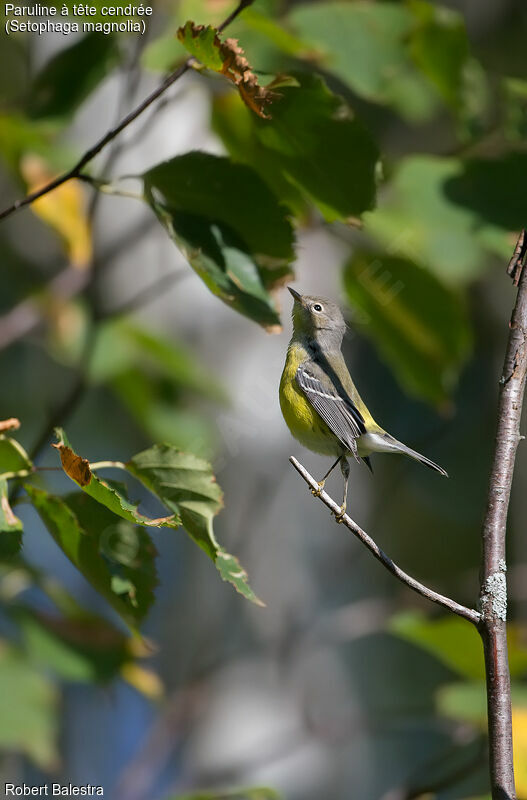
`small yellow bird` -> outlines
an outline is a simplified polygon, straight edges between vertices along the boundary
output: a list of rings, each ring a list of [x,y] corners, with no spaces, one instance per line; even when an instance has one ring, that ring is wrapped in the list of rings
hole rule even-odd
[[[339,462],[344,479],[344,497],[337,520],[345,515],[349,472],[348,456],[352,455],[358,462],[362,459],[371,470],[369,455],[374,452],[403,453],[447,477],[447,472],[429,459],[395,439],[377,424],[359,395],[349,373],[341,351],[342,340],[346,329],[346,323],[337,305],[323,298],[303,295],[288,286],[293,299],[293,334],[289,344],[279,392],[282,414],[293,436],[311,451],[338,457],[318,484],[321,491],[328,476]]]

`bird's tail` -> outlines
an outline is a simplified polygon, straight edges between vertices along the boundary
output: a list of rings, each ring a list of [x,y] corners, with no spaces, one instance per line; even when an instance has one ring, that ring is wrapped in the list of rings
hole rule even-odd
[[[430,468],[438,472],[443,476],[448,477],[448,473],[441,467],[428,458],[407,446],[388,434],[385,434],[386,439],[385,440],[388,447],[394,451],[400,452],[408,456]]]

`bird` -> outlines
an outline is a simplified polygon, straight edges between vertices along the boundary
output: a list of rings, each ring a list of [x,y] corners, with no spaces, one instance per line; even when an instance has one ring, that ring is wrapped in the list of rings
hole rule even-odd
[[[446,470],[428,458],[399,441],[383,429],[375,420],[357,391],[341,351],[342,342],[347,327],[339,306],[325,298],[301,294],[291,287],[287,287],[293,298],[293,334],[288,346],[286,359],[280,382],[279,395],[281,410],[285,421],[293,437],[311,451],[335,457],[334,463],[318,483],[318,489],[312,492],[319,496],[329,476],[339,463],[344,480],[343,500],[336,518],[341,522],[346,512],[350,468],[347,458],[352,457],[358,462],[363,462],[373,472],[369,456],[374,452],[401,453],[448,477]]]

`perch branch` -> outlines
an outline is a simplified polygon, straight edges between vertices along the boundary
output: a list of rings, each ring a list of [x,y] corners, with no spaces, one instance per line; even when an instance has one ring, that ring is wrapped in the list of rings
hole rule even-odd
[[[486,668],[489,739],[489,762],[493,800],[512,800],[516,799],[513,760],[510,686],[506,630],[507,593],[506,578],[506,525],[517,447],[520,441],[520,425],[527,370],[527,270],[524,266],[527,250],[526,233],[522,231],[507,270],[518,290],[509,328],[509,336],[499,390],[498,419],[486,510],[483,526],[483,548],[481,574],[480,605],[482,616],[480,631],[483,641]]]
[[[392,574],[418,594],[464,618],[476,625],[480,622],[481,616],[477,611],[464,606],[451,599],[432,590],[406,573],[396,564],[388,556],[374,541],[370,536],[357,525],[346,513],[342,519],[342,523],[349,529]],[[340,507],[325,491],[321,491],[319,496],[319,486],[317,482],[310,474],[294,457],[290,457],[290,462],[312,490],[316,492],[320,499],[336,516],[340,511]]]
[[[63,184],[71,179],[78,178],[83,168],[126,128],[138,117],[191,67],[194,60],[191,56],[174,71],[168,75],[156,89],[151,93],[134,109],[113,127],[90,148],[86,151],[75,165],[69,170],[63,173],[39,189],[16,201],[12,205],[0,212],[0,220],[7,217]],[[218,28],[218,31],[222,31],[240,14],[242,10],[251,5],[254,0],[240,0],[237,6]]]

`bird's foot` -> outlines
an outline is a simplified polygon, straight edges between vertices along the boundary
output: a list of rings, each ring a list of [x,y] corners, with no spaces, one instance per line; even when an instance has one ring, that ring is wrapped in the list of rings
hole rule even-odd
[[[323,480],[317,482],[319,488],[317,489],[311,488],[311,492],[313,496],[318,497],[320,497],[325,484],[325,480]]]
[[[343,504],[340,508],[338,514],[337,512],[333,512],[335,517],[335,521],[339,524],[343,521],[344,517],[346,514],[346,504]]]

